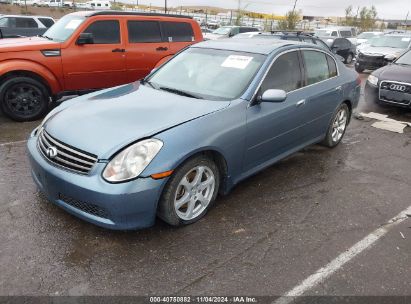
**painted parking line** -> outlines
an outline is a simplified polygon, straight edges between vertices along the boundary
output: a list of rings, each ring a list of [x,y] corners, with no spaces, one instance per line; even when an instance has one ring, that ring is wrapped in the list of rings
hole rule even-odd
[[[352,259],[365,250],[369,248],[378,240],[394,227],[406,220],[411,213],[411,206],[408,207],[379,228],[374,231],[358,242],[349,249],[341,254],[327,265],[319,269],[292,289],[276,300],[273,304],[287,304],[293,302],[297,296],[301,296],[305,293],[318,285]]]
[[[8,142],[4,143],[0,143],[0,147],[13,145],[22,143],[26,143],[28,141],[26,140],[20,140],[22,141]]]

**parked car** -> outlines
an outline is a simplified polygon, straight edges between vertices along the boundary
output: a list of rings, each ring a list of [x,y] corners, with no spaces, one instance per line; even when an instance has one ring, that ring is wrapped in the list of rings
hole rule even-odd
[[[344,63],[349,64],[351,64],[354,58],[356,53],[356,49],[355,45],[345,38],[326,38],[328,39],[324,39],[324,41],[329,47],[332,51],[334,53],[344,58]]]
[[[374,70],[384,66],[393,61],[410,48],[411,44],[411,34],[387,34],[385,35],[371,39],[368,45],[360,50],[358,52],[356,59],[355,67],[356,71],[360,73],[367,69]]]
[[[408,51],[391,64],[383,67],[371,73],[368,78],[365,88],[365,98],[367,102],[375,102],[379,104],[383,104],[401,107],[411,108],[411,51]]]
[[[310,34],[305,34],[304,32],[296,31],[273,31],[271,32],[248,32],[235,35],[233,38],[238,39],[246,38],[269,39],[278,39],[294,41],[303,42],[319,45],[321,47],[327,50],[331,50],[326,43],[317,37]]]
[[[342,26],[338,26],[336,27],[329,27],[321,29],[316,29],[314,32],[315,35],[323,39],[335,37],[341,38],[345,38],[349,40],[355,45],[357,44],[356,32],[356,28],[352,27]]]
[[[214,40],[218,39],[229,38],[234,36],[240,33],[251,32],[258,32],[259,30],[260,29],[254,27],[234,26],[224,26],[217,29],[211,33],[206,33],[204,36],[205,39],[210,40]]]
[[[54,24],[54,20],[50,17],[44,16],[32,16],[10,15],[2,15],[0,18],[0,29],[2,38],[10,38],[27,37],[39,35],[43,34],[46,30]]]
[[[357,36],[357,46],[362,44],[367,43],[373,38],[377,38],[384,34],[383,32],[363,32]]]
[[[0,104],[5,114],[14,120],[23,121],[38,119],[46,114],[50,98],[55,101],[67,94],[82,94],[91,90],[106,88],[134,81],[145,76],[159,63],[166,60],[186,46],[202,40],[202,34],[198,23],[189,17],[170,15],[123,12],[89,12],[70,13],[62,18],[41,37],[29,38],[21,38],[17,40],[0,41]],[[123,21],[125,26],[119,27]]]
[[[33,179],[41,191],[54,203],[80,218],[100,226],[113,229],[135,229],[153,225],[156,214],[169,224],[178,226],[195,222],[206,214],[219,193],[227,194],[238,182],[309,145],[320,142],[329,147],[334,147],[340,143],[360,95],[360,82],[357,73],[347,68],[329,52],[317,46],[292,42],[264,40],[255,41],[226,39],[195,44],[177,55],[152,73],[142,81],[72,99],[53,110],[32,133],[28,141],[28,147]]]

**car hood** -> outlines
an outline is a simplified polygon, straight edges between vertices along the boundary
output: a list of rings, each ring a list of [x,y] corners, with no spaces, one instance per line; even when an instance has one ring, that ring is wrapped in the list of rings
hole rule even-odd
[[[0,53],[6,52],[27,51],[60,48],[60,42],[55,42],[45,38],[39,37],[26,37],[24,38],[10,38],[0,39]]]
[[[219,35],[211,33],[206,33],[204,36],[205,39],[210,40],[214,40],[226,38],[229,36],[225,35]]]
[[[136,83],[131,84],[87,95],[64,102],[61,106],[53,110],[46,119],[44,127],[49,134],[64,143],[96,155],[101,159],[107,159],[123,147],[140,139],[150,137],[160,132],[227,107],[231,103],[227,101],[215,101],[195,99],[153,89]]]
[[[365,54],[363,55],[376,56],[380,56],[393,55],[397,57],[403,52],[406,51],[403,49],[387,47],[375,47],[369,46],[361,49],[361,53]]]
[[[373,75],[377,76],[380,80],[387,80],[403,82],[411,83],[411,66],[406,66],[394,64],[390,64],[374,72]]]

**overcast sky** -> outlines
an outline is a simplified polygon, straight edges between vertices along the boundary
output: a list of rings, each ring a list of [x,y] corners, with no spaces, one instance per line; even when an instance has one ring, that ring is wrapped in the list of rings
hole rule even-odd
[[[344,10],[347,6],[352,5],[356,8],[358,6],[369,6],[374,5],[377,9],[379,18],[388,19],[405,19],[407,11],[411,10],[411,0],[297,0],[297,9],[301,10],[304,15],[323,16],[344,16]],[[242,7],[246,7],[247,10],[254,11],[278,14],[283,14],[293,8],[294,0],[241,0]],[[167,0],[169,6],[192,5],[213,6],[236,9],[238,5],[238,0]],[[163,6],[165,0],[138,0],[140,4]],[[133,0],[129,0],[126,2],[133,2]]]

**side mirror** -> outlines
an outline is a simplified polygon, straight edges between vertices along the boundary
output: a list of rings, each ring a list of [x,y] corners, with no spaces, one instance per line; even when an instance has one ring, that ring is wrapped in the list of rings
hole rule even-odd
[[[93,33],[81,33],[78,38],[76,42],[77,45],[92,44],[94,43]]]
[[[262,102],[281,102],[285,101],[287,97],[287,93],[284,90],[270,89],[266,91],[259,97],[259,101]]]

